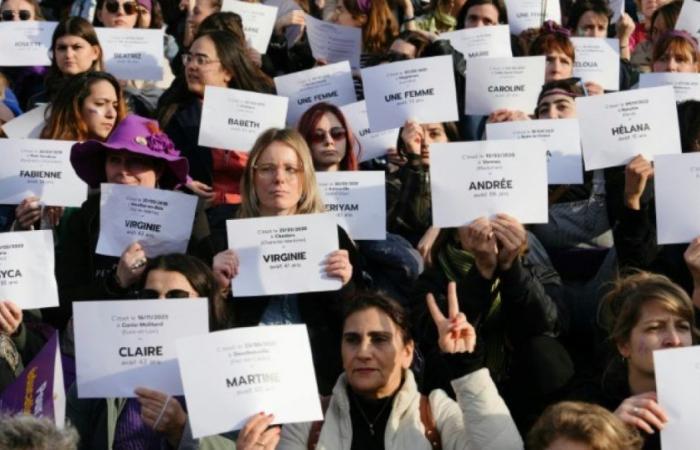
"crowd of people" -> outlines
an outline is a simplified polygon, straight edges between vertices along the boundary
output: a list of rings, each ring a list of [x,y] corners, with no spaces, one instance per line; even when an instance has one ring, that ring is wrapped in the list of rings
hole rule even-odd
[[[47,103],[40,139],[75,141],[69,158],[76,173],[91,189],[80,209],[44,204],[39,196],[28,196],[16,205],[0,205],[0,232],[53,229],[59,307],[23,311],[12,298],[0,298],[0,392],[14,381],[57,329],[65,358],[74,356],[72,302],[117,299],[208,298],[210,331],[275,324],[306,324],[318,389],[324,404],[324,422],[279,424],[264,406],[238,432],[193,439],[185,399],[142,386],[132,398],[80,399],[74,385],[67,391],[67,430],[54,430],[49,422],[19,417],[0,419],[0,448],[159,449],[163,448],[340,449],[660,449],[660,433],[671,418],[657,399],[653,351],[691,346],[697,342],[696,317],[700,308],[700,237],[687,244],[657,244],[653,163],[639,154],[625,166],[585,172],[582,185],[549,185],[547,224],[523,225],[507,211],[455,228],[438,228],[432,224],[431,182],[430,151],[432,144],[484,140],[486,124],[515,121],[577,118],[577,98],[608,94],[601,85],[573,77],[576,54],[570,37],[613,38],[620,40],[620,91],[637,89],[642,72],[700,72],[700,51],[693,33],[675,28],[683,0],[635,0],[616,22],[606,0],[560,0],[561,24],[549,20],[510,39],[513,56],[546,56],[545,75],[535,110],[497,109],[487,116],[460,115],[456,122],[422,123],[409,119],[383,157],[362,161],[359,137],[339,105],[318,101],[288,128],[262,130],[253,147],[234,150],[199,145],[205,86],[276,94],[273,78],[328,64],[313,57],[306,30],[308,16],[362,30],[361,68],[438,55],[452,56],[459,110],[464,112],[465,57],[440,35],[448,31],[508,24],[508,13],[502,0],[266,0],[279,12],[266,53],[251,48],[240,15],[223,9],[222,0],[78,0],[0,0],[0,21],[55,21],[48,67],[0,67],[0,126]],[[230,284],[244,268],[226,240],[226,221],[325,212],[316,177],[318,172],[382,170],[386,177],[386,240],[354,240],[338,225],[338,249],[327,256],[323,270],[343,286],[338,290],[248,297],[235,296]],[[198,199],[187,252],[147,258],[143,243],[133,241],[119,257],[97,254],[102,183],[184,192]],[[162,81],[122,80],[106,72],[98,27],[164,29]],[[683,153],[700,151],[700,99],[676,104]],[[358,100],[364,98],[360,71],[353,72]]]

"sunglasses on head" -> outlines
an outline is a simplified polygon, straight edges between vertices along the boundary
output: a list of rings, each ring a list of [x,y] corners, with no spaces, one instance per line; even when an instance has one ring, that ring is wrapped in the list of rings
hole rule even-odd
[[[341,127],[334,127],[328,132],[322,129],[318,129],[313,132],[311,136],[311,141],[313,144],[317,144],[325,142],[326,136],[329,132],[331,137],[336,142],[346,138],[346,130]]]
[[[138,11],[138,2],[127,2],[122,5],[125,15],[135,15]],[[119,10],[120,5],[118,1],[107,1],[105,4],[107,11],[111,13],[116,14]]]
[[[1,14],[2,21],[13,21],[15,15],[16,13],[21,21],[28,21],[31,17],[31,11],[27,10],[4,10]]]
[[[164,297],[168,299],[175,299],[190,298],[190,292],[181,289],[173,289],[164,293]],[[160,298],[161,294],[159,291],[151,289],[143,289],[138,292],[138,299],[156,299]]]

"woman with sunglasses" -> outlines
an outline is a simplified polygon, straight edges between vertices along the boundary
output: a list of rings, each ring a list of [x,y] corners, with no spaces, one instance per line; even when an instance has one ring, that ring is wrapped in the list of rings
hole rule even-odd
[[[113,448],[118,449],[207,448],[224,450],[233,447],[233,442],[221,436],[211,436],[197,441],[193,439],[188,424],[184,397],[172,397],[163,392],[140,386],[135,391],[136,396],[132,398],[100,399],[77,399],[75,387],[69,390],[66,415],[80,435],[81,449]],[[211,332],[220,329],[226,324],[226,318],[219,315],[225,313],[220,289],[209,267],[197,258],[180,254],[172,254],[157,257],[149,261],[141,276],[137,298],[159,300],[193,298],[208,298]]]
[[[169,102],[161,106],[158,116],[163,127],[189,162],[191,181],[187,184],[191,190],[206,201],[209,206],[215,206],[241,203],[241,198],[239,184],[248,155],[244,152],[203,147],[198,144],[198,140],[205,86],[225,87],[256,92],[269,93],[274,92],[273,82],[248,58],[245,42],[235,35],[226,31],[217,30],[204,32],[196,37],[188,53],[183,54],[186,83],[177,85],[171,93]]]
[[[308,327],[319,389],[323,393],[328,393],[340,371],[340,359],[335,344],[340,338],[340,321],[338,310],[344,297],[362,283],[361,276],[362,267],[354,244],[343,229],[338,226],[339,249],[330,254],[322,269],[328,277],[340,279],[343,286],[342,290],[283,295],[247,297],[234,296],[227,304],[231,309],[235,326],[255,326],[261,324],[305,323]],[[309,149],[301,135],[293,129],[269,129],[259,136],[249,155],[241,183],[242,202],[236,217],[240,219],[262,217],[318,213],[324,210],[315,175]],[[213,270],[222,289],[228,289],[239,271],[239,262],[235,249],[224,250],[226,241],[224,236],[212,235],[212,246],[221,250],[213,257]]]

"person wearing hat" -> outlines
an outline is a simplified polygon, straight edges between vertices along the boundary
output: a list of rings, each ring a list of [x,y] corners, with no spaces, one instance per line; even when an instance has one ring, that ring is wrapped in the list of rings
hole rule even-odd
[[[116,127],[106,141],[92,140],[74,144],[71,153],[71,162],[78,176],[93,189],[99,189],[101,183],[111,183],[172,190],[187,182],[188,162],[174,146],[166,134],[160,131],[155,121],[134,115],[127,115]],[[78,300],[90,300],[123,297],[140,276],[146,263],[145,252],[138,243],[131,244],[119,258],[95,254],[99,230],[100,194],[96,192],[90,195],[81,208],[72,215],[68,221],[65,236],[60,245],[56,267],[61,305],[58,310],[53,308],[46,310],[54,325],[62,329],[70,314],[70,302]],[[194,230],[200,229],[196,224]]]

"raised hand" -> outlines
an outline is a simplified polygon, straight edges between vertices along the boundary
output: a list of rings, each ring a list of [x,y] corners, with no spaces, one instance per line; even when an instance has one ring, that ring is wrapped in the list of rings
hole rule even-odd
[[[460,312],[456,289],[456,282],[449,282],[447,290],[448,312],[448,317],[445,317],[438,306],[432,293],[428,293],[426,299],[428,308],[435,323],[438,333],[438,343],[440,348],[443,353],[472,353],[475,349],[477,337],[475,329],[467,320],[465,314]]]

